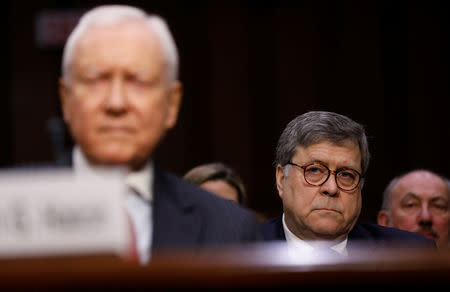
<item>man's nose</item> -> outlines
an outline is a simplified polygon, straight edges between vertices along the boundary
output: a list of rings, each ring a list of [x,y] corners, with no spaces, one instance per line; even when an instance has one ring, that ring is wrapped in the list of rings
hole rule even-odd
[[[320,192],[325,195],[330,196],[334,196],[337,194],[338,190],[337,183],[333,174],[330,174],[330,175],[326,181],[320,186]]]
[[[120,112],[123,111],[126,105],[126,99],[125,84],[123,78],[117,76],[117,77],[112,78],[109,90],[105,99],[105,106],[108,111],[116,112]]]
[[[422,221],[431,221],[431,214],[429,210],[428,205],[424,204],[421,207],[421,209],[419,215],[419,219]]]

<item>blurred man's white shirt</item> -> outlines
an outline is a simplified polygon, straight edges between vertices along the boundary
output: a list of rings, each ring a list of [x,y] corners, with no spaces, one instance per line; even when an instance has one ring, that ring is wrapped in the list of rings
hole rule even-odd
[[[125,206],[132,222],[136,239],[136,246],[141,264],[145,264],[149,262],[153,230],[152,219],[153,184],[154,174],[154,166],[152,161],[149,161],[146,166],[138,171],[129,172],[118,166],[117,171],[124,171],[126,188],[128,192],[125,197]],[[73,163],[75,174],[80,173],[89,176],[100,176],[114,170],[110,167],[99,167],[90,165],[79,147],[75,146],[73,154]]]

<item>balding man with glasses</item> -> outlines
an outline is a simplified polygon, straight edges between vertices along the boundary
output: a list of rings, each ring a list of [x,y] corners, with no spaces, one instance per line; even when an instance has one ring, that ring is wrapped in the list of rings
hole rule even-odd
[[[333,112],[311,111],[296,117],[287,125],[278,142],[275,161],[276,173],[276,186],[283,205],[283,215],[261,224],[264,240],[269,241],[279,240],[286,241],[291,249],[309,252],[324,247],[342,255],[348,255],[356,247],[383,247],[401,244],[435,247],[434,243],[429,239],[414,233],[358,221],[362,204],[362,190],[369,163],[370,154],[364,127],[360,124],[345,116]]]

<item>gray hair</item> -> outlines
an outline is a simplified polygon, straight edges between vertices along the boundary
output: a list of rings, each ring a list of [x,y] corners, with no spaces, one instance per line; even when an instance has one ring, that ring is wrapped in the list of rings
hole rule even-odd
[[[383,193],[383,198],[381,208],[383,210],[390,211],[390,206],[391,194],[393,189],[396,185],[398,182],[404,175],[402,175],[393,178],[385,189]]]
[[[155,33],[160,42],[166,60],[167,70],[170,81],[175,81],[178,77],[178,54],[177,47],[165,20],[159,16],[147,14],[144,10],[135,7],[124,5],[105,5],[94,8],[83,15],[74,29],[69,36],[64,47],[62,65],[62,76],[68,81],[70,81],[70,67],[72,64],[76,45],[84,34],[94,27],[102,27],[116,25],[131,21],[137,21],[145,23],[151,31]]]
[[[295,154],[298,146],[307,147],[313,144],[319,143],[323,141],[329,141],[338,144],[350,139],[358,143],[361,154],[361,163],[362,175],[364,176],[367,171],[369,165],[370,155],[368,143],[364,128],[362,125],[343,115],[331,112],[319,111],[311,111],[296,117],[288,124],[281,135],[277,144],[274,164],[275,168],[277,165],[286,166]]]

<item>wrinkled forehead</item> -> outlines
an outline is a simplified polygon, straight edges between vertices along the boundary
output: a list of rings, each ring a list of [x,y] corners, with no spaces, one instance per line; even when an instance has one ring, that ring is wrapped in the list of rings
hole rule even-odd
[[[119,25],[97,27],[86,33],[78,43],[75,49],[75,58],[73,59],[72,68],[82,72],[103,70],[115,68],[126,68],[143,72],[150,71],[147,75],[152,75],[162,73],[167,67],[167,63],[161,46],[156,36],[151,30],[143,28],[142,24],[130,23]]]
[[[419,197],[429,198],[438,197],[442,197],[448,200],[450,199],[450,191],[447,185],[443,179],[438,176],[428,172],[424,171],[418,171],[406,175],[400,179],[394,187],[392,192],[400,196],[403,196],[409,193],[412,193]]]
[[[345,148],[349,150],[350,151],[361,153],[361,150],[359,146],[358,142],[352,139],[348,139],[336,141],[327,139],[322,139],[317,141],[313,141],[307,144],[298,144],[295,148],[293,153],[293,157],[299,153],[299,150],[304,150],[302,151],[309,150],[319,148]]]
[[[334,164],[340,167],[350,167],[360,171],[361,161],[361,152],[358,143],[350,139],[348,139],[337,143],[329,140],[323,140],[317,143],[310,144],[309,146],[297,146],[294,155],[294,157],[304,161],[301,162],[311,162],[315,161],[319,162],[323,162],[327,164]]]

